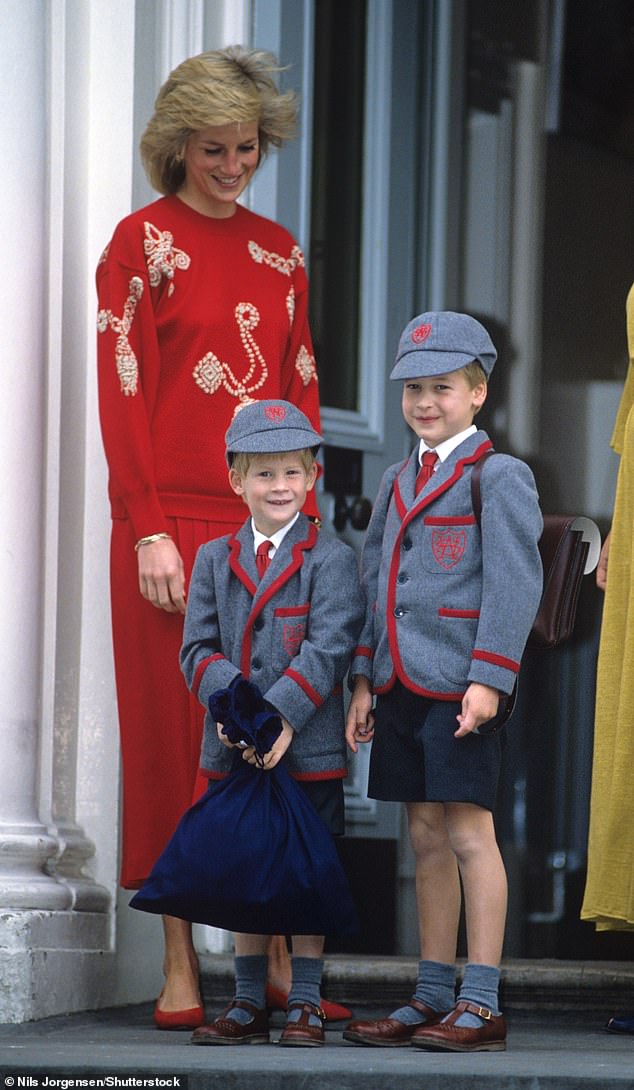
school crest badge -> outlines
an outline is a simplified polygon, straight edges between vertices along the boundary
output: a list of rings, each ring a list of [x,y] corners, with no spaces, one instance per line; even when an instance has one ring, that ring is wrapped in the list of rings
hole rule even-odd
[[[297,654],[305,635],[305,626],[302,622],[295,624],[285,623],[283,630],[283,645],[285,650],[291,657]]]
[[[466,544],[466,531],[444,528],[432,531],[432,551],[435,559],[444,569],[450,569],[460,562],[465,552]]]
[[[274,422],[279,422],[285,419],[286,415],[286,408],[282,405],[271,405],[265,407],[264,412],[268,419]]]
[[[432,331],[432,325],[429,323],[423,323],[415,328],[412,332],[411,336],[414,343],[422,343],[429,337]]]

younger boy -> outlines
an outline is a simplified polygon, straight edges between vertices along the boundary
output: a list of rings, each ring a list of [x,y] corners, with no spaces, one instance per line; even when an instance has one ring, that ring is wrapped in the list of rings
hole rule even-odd
[[[343,778],[347,775],[342,684],[362,625],[364,609],[354,552],[340,540],[323,535],[302,512],[307,493],[314,485],[317,473],[314,455],[322,440],[303,413],[287,401],[267,400],[249,404],[238,412],[225,437],[231,487],[245,502],[251,514],[237,534],[211,541],[199,549],[192,575],[181,655],[181,666],[190,689],[206,708],[212,692],[227,687],[241,674],[257,684],[267,702],[281,715],[283,731],[264,757],[263,775],[283,759],[290,773],[296,777],[333,835],[344,834]],[[192,1043],[227,1045],[268,1042],[269,1036],[265,997],[269,935],[235,934],[235,997],[222,1015],[193,1033]],[[323,965],[323,935],[297,935],[292,938],[292,984],[288,1001],[288,1020],[280,1041],[281,1045],[318,1046],[324,1043],[320,988]],[[211,781],[224,777],[231,768],[236,749],[207,714],[200,765]],[[253,748],[246,748],[243,759],[257,765]]]
[[[367,601],[367,623],[351,668],[354,689],[345,732],[351,750],[373,739],[368,792],[371,798],[405,802],[414,855],[421,952],[415,995],[384,1020],[350,1023],[343,1036],[354,1043],[457,1051],[504,1050],[507,1028],[498,1008],[498,988],[507,899],[505,871],[495,837],[493,815],[504,734],[477,731],[496,716],[500,697],[511,693],[542,590],[542,571],[538,548],[542,525],[533,475],[524,463],[506,455],[491,456],[483,469],[481,528],[474,517],[470,485],[472,467],[492,443],[472,422],[484,401],[497,353],[485,329],[469,315],[437,311],[414,318],[402,333],[391,379],[403,381],[403,414],[419,441],[408,461],[385,472],[362,553],[362,579]],[[455,999],[455,962],[462,886],[465,905],[468,961],[457,1003]]]

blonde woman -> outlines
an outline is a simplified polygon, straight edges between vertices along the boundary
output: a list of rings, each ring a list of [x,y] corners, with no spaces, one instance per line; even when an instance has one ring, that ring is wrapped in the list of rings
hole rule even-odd
[[[109,472],[109,493],[112,513],[111,590],[114,652],[123,765],[123,815],[121,885],[131,890],[140,887],[186,808],[207,784],[197,780],[203,712],[188,692],[178,666],[188,580],[198,546],[239,527],[244,519],[244,507],[228,486],[223,437],[236,412],[253,401],[280,397],[298,405],[319,432],[318,382],[308,321],[308,292],[302,252],[286,229],[246,209],[238,202],[270,146],[279,147],[294,134],[297,108],[293,92],[280,92],[276,80],[279,69],[273,55],[236,46],[191,57],[176,68],[161,89],[141,143],[141,156],[150,182],[163,196],[119,222],[97,268],[100,419]],[[165,985],[154,1011],[159,1028],[196,1027],[204,1021],[191,928],[185,921],[165,917]],[[273,993],[282,1003],[291,968],[281,961]],[[318,513],[311,497],[305,513]],[[278,943],[278,958],[285,958],[285,947]]]

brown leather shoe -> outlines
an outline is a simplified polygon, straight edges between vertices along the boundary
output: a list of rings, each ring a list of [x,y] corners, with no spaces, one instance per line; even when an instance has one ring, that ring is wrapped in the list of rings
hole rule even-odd
[[[287,1023],[280,1037],[279,1044],[285,1046],[312,1047],[325,1045],[325,1036],[323,1026],[325,1015],[322,1009],[306,1002],[295,1002],[289,1005],[288,1011],[299,1008],[302,1012],[298,1021]],[[309,1024],[309,1015],[316,1015],[320,1020],[319,1026]]]
[[[246,1000],[234,999],[216,1019],[210,1024],[197,1028],[192,1035],[190,1043],[198,1045],[228,1045],[251,1044],[264,1044],[269,1042],[268,1016],[266,1009],[259,1009]],[[236,1007],[248,1011],[252,1016],[251,1020],[244,1025],[226,1017],[229,1011]]]
[[[498,1051],[506,1050],[506,1021],[502,1015],[495,1015],[489,1010],[466,1001],[460,1000],[444,1021],[432,1026],[427,1025],[417,1028],[411,1039],[411,1045],[420,1049],[459,1052]],[[454,1024],[463,1012],[470,1012],[485,1020],[480,1027],[459,1026]]]
[[[353,1021],[343,1030],[343,1038],[352,1042],[373,1046],[388,1047],[396,1047],[409,1045],[414,1032],[422,1028],[421,1023],[407,1024],[393,1018],[386,1018],[378,1020]],[[445,1014],[439,1013],[412,996],[405,1005],[411,1006],[419,1012],[424,1019],[423,1025],[431,1025],[437,1023]]]

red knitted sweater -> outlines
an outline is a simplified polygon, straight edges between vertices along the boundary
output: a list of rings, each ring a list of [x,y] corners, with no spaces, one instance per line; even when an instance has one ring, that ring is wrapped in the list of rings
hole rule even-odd
[[[307,315],[307,284],[302,253],[286,229],[238,205],[231,219],[215,219],[199,214],[175,196],[164,197],[125,218],[118,226],[97,268],[100,421],[109,469],[109,492],[113,518],[131,518],[136,538],[167,530],[165,515],[240,524],[246,515],[243,503],[229,488],[224,450],[224,434],[239,406],[255,399],[284,398],[299,406],[319,431],[318,385]],[[306,513],[317,513],[311,492]]]

